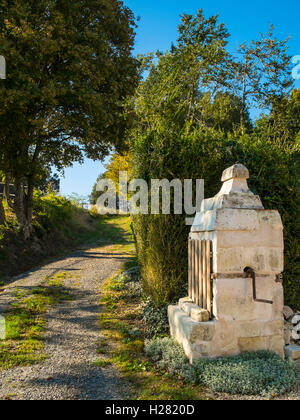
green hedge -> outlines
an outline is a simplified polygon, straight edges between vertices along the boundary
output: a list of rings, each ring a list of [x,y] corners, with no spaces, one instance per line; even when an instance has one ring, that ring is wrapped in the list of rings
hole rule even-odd
[[[266,140],[257,134],[228,137],[221,133],[196,128],[193,133],[184,135],[164,129],[163,133],[153,132],[138,136],[132,143],[134,177],[144,179],[150,183],[150,179],[205,179],[205,196],[210,197],[216,194],[222,185],[220,181],[223,170],[237,162],[243,163],[250,171],[249,185],[252,191],[260,195],[266,209],[279,209],[283,220],[285,239],[285,271],[284,280],[286,303],[300,308],[299,237],[299,224],[297,220],[299,213],[299,194],[297,190],[297,179],[299,179],[299,155],[295,148]],[[185,225],[185,215],[138,215],[133,218],[133,224],[144,289],[156,306],[162,306],[181,297],[186,293],[187,281],[187,241],[190,228]]]

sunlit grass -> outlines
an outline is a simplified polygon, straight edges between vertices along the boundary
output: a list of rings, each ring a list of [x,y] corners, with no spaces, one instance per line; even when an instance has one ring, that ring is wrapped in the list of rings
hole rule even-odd
[[[63,281],[66,277],[62,272],[52,277],[47,277],[45,285],[29,289],[16,289],[15,294],[16,301],[11,305],[9,310],[4,314],[6,323],[6,340],[0,341],[0,370],[12,368],[18,366],[27,366],[44,361],[47,357],[43,352],[43,338],[46,325],[46,321],[45,314],[49,308],[64,301],[72,299],[70,292],[63,285]]]

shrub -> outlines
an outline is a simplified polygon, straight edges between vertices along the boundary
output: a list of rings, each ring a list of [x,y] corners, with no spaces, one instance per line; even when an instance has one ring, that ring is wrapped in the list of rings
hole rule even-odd
[[[145,342],[145,352],[147,356],[157,363],[159,367],[167,369],[172,375],[179,375],[192,383],[201,383],[205,385],[215,392],[222,392],[230,394],[251,395],[259,395],[265,397],[271,397],[278,396],[293,389],[300,382],[300,372],[295,363],[284,361],[277,354],[265,351],[241,354],[239,356],[219,358],[214,360],[210,359],[200,360],[191,366],[188,361],[182,348],[176,341],[169,337],[153,340]]]
[[[141,305],[142,313],[142,320],[146,327],[146,335],[150,338],[164,335],[169,334],[169,326],[167,310],[165,306],[159,308],[154,306],[151,299],[147,298]]]
[[[278,354],[263,351],[262,352],[246,353],[236,357],[226,357],[215,360],[205,360],[198,362],[196,367],[200,381],[206,385],[213,391],[231,394],[252,395],[258,395],[266,397],[271,397],[278,396],[293,389],[300,380],[300,374],[293,362],[287,362],[282,360]]]
[[[164,338],[160,338],[150,341],[145,341],[145,352],[147,356],[157,363],[159,368],[167,369],[170,374],[180,376],[188,381],[188,382],[195,383],[198,381],[197,377],[197,373],[194,367],[190,365],[181,346],[170,337],[166,337]]]

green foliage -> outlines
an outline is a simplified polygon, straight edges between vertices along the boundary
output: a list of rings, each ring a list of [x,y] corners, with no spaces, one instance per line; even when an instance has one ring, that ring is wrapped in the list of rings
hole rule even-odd
[[[111,145],[122,148],[124,132],[131,122],[130,114],[125,112],[125,103],[135,89],[139,78],[138,64],[132,53],[135,34],[135,20],[131,10],[118,0],[63,0],[42,0],[37,3],[30,0],[0,0],[0,33],[1,54],[5,57],[8,64],[7,79],[0,85],[0,168],[11,174],[17,192],[15,200],[16,211],[19,223],[26,228],[26,235],[31,234],[31,212],[33,187],[44,169],[54,166],[59,170],[75,162],[82,162],[85,156],[95,160],[108,155]],[[24,185],[29,186],[25,195]]]
[[[300,120],[300,89],[294,89],[289,97],[282,97],[273,102],[271,111],[269,115],[264,115],[256,121],[256,126],[255,128],[257,132],[274,141],[295,145],[298,141],[299,146]]]
[[[226,142],[223,134],[211,132],[203,129],[199,129],[190,134],[181,134],[175,131],[167,130],[163,133],[152,132],[147,135],[139,136],[132,146],[135,178],[144,179],[150,184],[152,179],[181,179],[205,179],[206,194],[210,196],[216,193],[220,185],[219,181],[224,165],[224,158],[226,158]],[[175,215],[171,208],[172,215],[139,215],[133,217],[134,232],[137,243],[137,249],[145,293],[151,297],[156,306],[165,305],[185,293],[187,274],[187,242],[189,230],[185,223],[185,215]]]
[[[150,341],[145,341],[145,351],[146,355],[156,362],[159,367],[167,370],[173,375],[180,376],[188,381],[188,382],[195,383],[199,382],[197,377],[196,370],[190,365],[188,360],[181,346],[170,337],[166,337],[164,338],[160,338]]]
[[[263,351],[254,353],[246,353],[236,357],[227,357],[214,360],[205,360],[197,362],[196,367],[200,380],[214,392],[225,392],[229,394],[252,395],[258,395],[266,397],[274,397],[290,391],[300,382],[300,373],[296,365],[292,362],[283,361],[278,354]]]
[[[188,361],[182,348],[174,339],[167,337],[165,338],[152,340],[145,343],[145,353],[162,368],[166,368],[173,375],[184,377],[188,381],[194,383],[201,383],[208,387],[215,392],[222,392],[230,394],[249,395],[258,395],[266,397],[273,397],[278,396],[293,389],[300,382],[300,372],[295,363],[283,361],[277,354],[265,351],[242,354],[238,356],[213,359],[199,360],[191,366]]]
[[[141,317],[142,315],[142,320],[146,326],[146,335],[151,338],[165,335],[169,333],[169,326],[167,310],[166,306],[161,307],[159,308],[153,305],[152,301],[149,297],[141,305],[142,312]]]
[[[236,64],[238,70],[237,75],[237,80],[238,88],[241,92],[244,106],[250,106],[254,104],[263,109],[270,108],[275,101],[288,96],[294,83],[292,76],[291,56],[288,55],[288,44],[289,38],[282,40],[278,40],[274,35],[274,26],[270,25],[269,33],[264,34],[260,34],[260,39],[256,41],[251,41],[248,45],[245,43],[238,48],[241,58]]]

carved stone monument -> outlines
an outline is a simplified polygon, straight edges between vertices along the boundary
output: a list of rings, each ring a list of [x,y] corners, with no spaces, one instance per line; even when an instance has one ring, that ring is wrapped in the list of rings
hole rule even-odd
[[[265,210],[260,199],[249,190],[247,182],[249,175],[248,169],[241,164],[237,164],[224,171],[222,179],[223,185],[221,191],[213,198],[204,200],[200,212],[196,215],[189,239],[189,297],[180,300],[178,306],[169,306],[169,318],[171,333],[183,347],[192,364],[195,359],[238,354],[244,352],[262,350],[275,351],[284,358],[284,328],[283,311],[284,299],[281,273],[284,267],[284,256],[283,225],[278,211]]]

